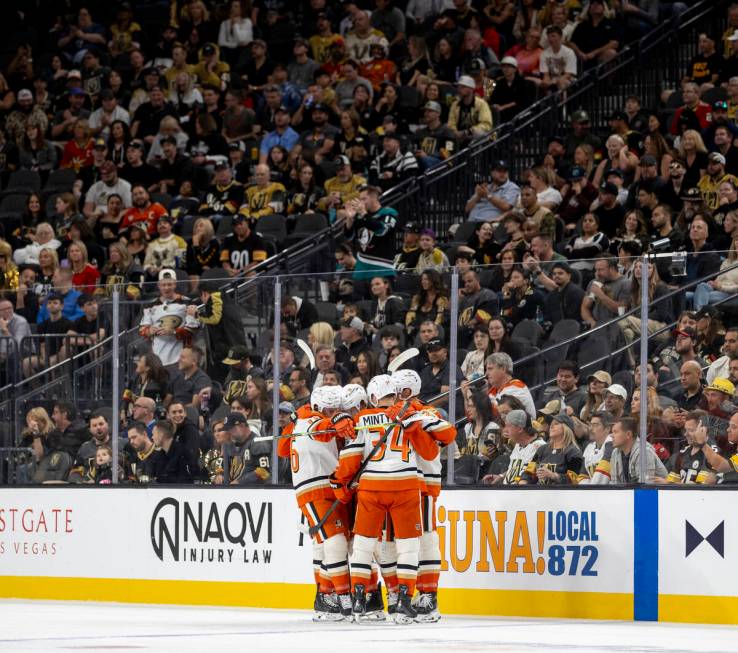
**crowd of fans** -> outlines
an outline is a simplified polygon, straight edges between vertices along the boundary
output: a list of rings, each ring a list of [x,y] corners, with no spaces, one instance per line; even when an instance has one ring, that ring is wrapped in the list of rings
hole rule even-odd
[[[406,347],[417,345],[421,353],[409,363],[422,378],[421,400],[448,411],[450,334],[456,331],[459,432],[454,465],[456,483],[731,482],[738,428],[733,400],[738,376],[738,331],[731,327],[738,231],[738,75],[738,6],[730,7],[725,33],[699,35],[699,50],[676,89],[664,93],[661,106],[649,109],[633,95],[600,126],[583,109],[572,113],[568,130],[550,138],[538,164],[512,180],[508,161],[497,161],[459,212],[449,234],[435,234],[419,216],[402,215],[382,202],[382,192],[437,164],[548,92],[564,91],[581,72],[613,57],[625,39],[685,10],[681,3],[608,3],[465,2],[351,3],[172,3],[167,23],[141,28],[146,12],[124,3],[54,18],[47,32],[19,45],[0,82],[0,172],[5,190],[0,206],[0,357],[27,377],[105,338],[111,329],[100,308],[115,287],[143,306],[138,332],[151,345],[136,358],[118,417],[100,409],[85,418],[67,401],[31,409],[17,444],[33,449],[29,471],[35,481],[110,482],[113,475],[131,482],[264,483],[274,474],[288,482],[288,469],[272,469],[273,362],[279,358],[279,426],[321,385],[355,383],[364,386]],[[288,230],[306,215],[340,226],[335,269],[319,306],[297,286],[282,302],[280,351],[245,337],[241,307],[221,289],[222,279],[245,274],[285,244],[265,228],[271,216]],[[591,374],[580,374],[577,345],[550,370],[548,386],[534,353],[564,323],[593,330],[622,352]],[[641,256],[644,252],[667,253],[648,264],[648,449],[640,454],[636,419],[642,406],[634,343],[640,334]],[[450,324],[449,266],[460,274],[458,323]],[[119,470],[110,470],[111,422],[123,423]],[[306,340],[316,361],[312,369],[297,339]],[[647,479],[639,477],[639,455],[647,456]],[[677,290],[712,273],[712,280]]]

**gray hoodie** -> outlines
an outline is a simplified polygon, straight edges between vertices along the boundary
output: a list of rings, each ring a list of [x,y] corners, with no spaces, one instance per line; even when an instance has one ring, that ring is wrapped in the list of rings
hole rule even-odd
[[[610,482],[614,484],[618,483],[639,482],[643,483],[647,482],[650,477],[657,476],[663,478],[667,477],[667,471],[663,464],[656,454],[654,449],[648,442],[646,446],[646,453],[647,457],[646,466],[646,479],[640,479],[640,441],[636,440],[630,454],[627,473],[624,468],[625,462],[625,457],[622,451],[618,448],[614,448],[611,459],[611,478]]]

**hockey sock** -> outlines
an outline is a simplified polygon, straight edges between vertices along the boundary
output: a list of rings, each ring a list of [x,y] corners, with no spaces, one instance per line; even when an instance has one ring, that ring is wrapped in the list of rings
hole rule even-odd
[[[350,575],[352,591],[358,583],[367,588],[371,579],[372,563],[373,554],[376,538],[371,538],[355,534],[353,542],[353,548],[350,560]]]
[[[348,546],[346,538],[343,534],[338,534],[327,539],[324,544],[324,554],[323,565],[337,594],[344,594],[348,593],[350,580],[349,576],[348,557]]]
[[[437,532],[432,531],[423,533],[420,538],[419,560],[417,580],[416,587],[421,592],[437,592],[438,584],[440,573],[440,551],[439,540]]]
[[[397,550],[397,582],[401,585],[407,586],[408,591],[408,595],[412,597],[415,589],[418,567],[419,558],[420,538],[411,538],[395,539]]]

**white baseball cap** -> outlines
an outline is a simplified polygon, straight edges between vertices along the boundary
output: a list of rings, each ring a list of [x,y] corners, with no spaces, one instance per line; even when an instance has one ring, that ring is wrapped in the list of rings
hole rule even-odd
[[[501,60],[500,65],[509,65],[515,67],[517,70],[518,66],[518,62],[517,59],[511,56],[506,56]]]
[[[476,87],[476,83],[472,77],[468,75],[463,75],[458,78],[457,85],[459,86],[463,86],[474,89]]]
[[[628,395],[627,391],[625,387],[619,384],[612,384],[606,389],[606,393],[610,393],[620,397],[624,400],[627,400]]]

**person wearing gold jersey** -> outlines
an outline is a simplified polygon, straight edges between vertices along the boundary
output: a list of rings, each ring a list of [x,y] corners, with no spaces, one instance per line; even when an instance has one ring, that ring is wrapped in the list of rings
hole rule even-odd
[[[326,196],[320,200],[318,206],[320,210],[337,209],[344,205],[348,201],[358,197],[360,188],[368,183],[366,179],[353,173],[350,160],[346,155],[341,155],[336,158],[337,167],[335,176],[327,180],[324,185]]]
[[[256,165],[254,177],[255,184],[247,188],[245,195],[245,203],[239,208],[239,214],[251,218],[259,218],[265,215],[280,213],[284,210],[286,191],[285,187],[280,183],[270,181],[270,171],[268,165],[264,164]]]
[[[700,178],[698,184],[698,188],[702,195],[704,201],[707,208],[712,211],[718,208],[719,204],[719,198],[718,189],[721,183],[727,181],[732,182],[734,186],[738,186],[738,178],[731,174],[725,172],[726,159],[720,152],[713,152],[708,155],[707,173]]]

